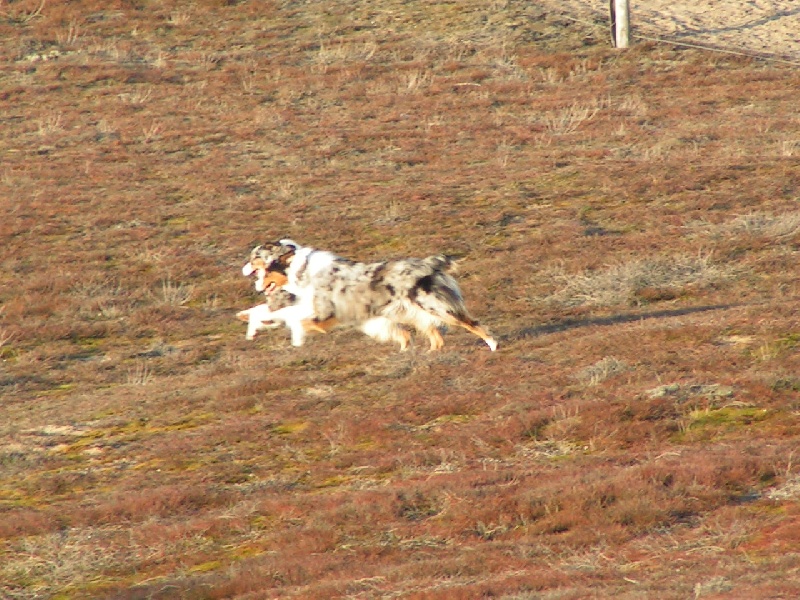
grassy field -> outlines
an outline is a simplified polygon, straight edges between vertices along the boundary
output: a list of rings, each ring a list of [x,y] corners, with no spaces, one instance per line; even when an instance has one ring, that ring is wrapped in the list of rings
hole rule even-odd
[[[0,2],[0,599],[412,598],[416,599],[795,598],[800,594],[800,291],[797,277],[800,254],[800,73],[792,67],[645,42],[621,53],[609,47],[605,25],[577,24],[540,3],[517,0],[352,0],[40,2]],[[460,278],[470,311],[501,341],[496,354],[463,330],[447,332],[445,350],[431,354],[420,337],[405,354],[350,330],[338,330],[292,349],[287,329],[264,332],[248,343],[234,313],[260,301],[240,270],[253,244],[286,236],[358,260],[450,253],[463,257]]]

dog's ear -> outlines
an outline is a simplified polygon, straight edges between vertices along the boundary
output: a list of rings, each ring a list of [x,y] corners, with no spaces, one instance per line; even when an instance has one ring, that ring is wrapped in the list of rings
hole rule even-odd
[[[263,268],[271,270],[284,269],[288,266],[298,247],[299,246],[290,240],[281,240],[276,242],[267,242],[257,246],[252,250],[250,262],[255,268]],[[286,241],[290,242],[289,244],[283,243]]]
[[[278,257],[276,262],[285,268],[289,266],[295,254],[294,248]]]
[[[279,243],[267,241],[267,242],[255,246],[251,253],[251,260],[256,257],[261,259],[268,263],[275,259],[275,258],[281,254],[281,248]]]
[[[257,259],[259,259],[267,263],[271,261],[274,255],[274,244],[268,242],[263,244],[260,244],[254,247],[250,255],[250,261],[252,262]]]
[[[292,259],[296,253],[299,245],[291,240],[287,239],[283,239],[275,244],[275,252],[276,258],[275,262],[285,268],[290,264]]]

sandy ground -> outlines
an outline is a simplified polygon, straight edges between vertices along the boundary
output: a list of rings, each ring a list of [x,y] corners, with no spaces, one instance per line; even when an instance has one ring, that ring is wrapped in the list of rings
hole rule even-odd
[[[766,55],[798,62],[800,67],[800,0],[630,0],[631,22],[635,44],[636,36],[667,39],[684,43],[693,43],[760,55]],[[573,16],[595,19],[608,18],[608,0],[562,0],[558,3],[560,11]]]

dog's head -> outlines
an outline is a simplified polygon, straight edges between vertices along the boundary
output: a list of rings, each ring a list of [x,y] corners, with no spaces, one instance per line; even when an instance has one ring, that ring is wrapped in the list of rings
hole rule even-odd
[[[290,240],[281,240],[256,246],[251,252],[249,261],[242,268],[243,275],[248,277],[256,273],[256,282],[255,286],[257,291],[269,293],[272,289],[283,286],[287,282],[286,271],[299,246]]]
[[[258,291],[262,291],[267,295],[278,289],[283,287],[288,282],[288,278],[285,273],[278,271],[266,271],[259,279],[262,289]]]

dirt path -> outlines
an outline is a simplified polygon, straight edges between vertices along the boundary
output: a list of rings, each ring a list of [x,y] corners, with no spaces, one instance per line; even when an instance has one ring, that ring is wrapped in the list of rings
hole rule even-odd
[[[634,35],[657,38],[664,38],[685,43],[693,43],[749,53],[767,55],[800,62],[800,3],[793,0],[655,0],[631,0],[631,22]],[[607,19],[608,2],[604,0],[563,0],[557,4],[560,11],[577,17]]]

